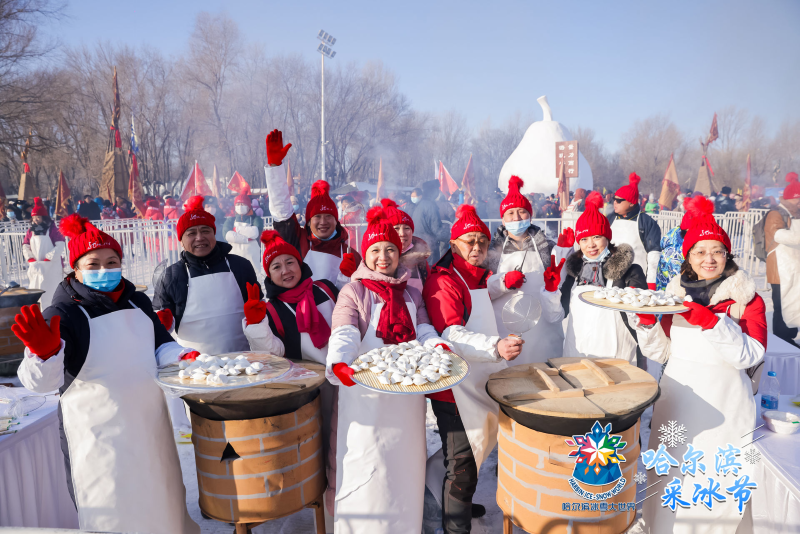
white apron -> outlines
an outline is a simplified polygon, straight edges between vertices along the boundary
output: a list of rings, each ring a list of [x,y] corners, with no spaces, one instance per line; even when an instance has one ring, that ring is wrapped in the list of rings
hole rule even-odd
[[[340,265],[343,258],[330,254],[313,250],[309,250],[303,260],[312,270],[312,280],[327,280],[334,284],[339,289],[343,288],[346,284],[350,282],[350,278],[343,275],[340,270]],[[342,247],[342,254],[346,250],[344,244]]]
[[[787,231],[794,235],[792,241],[798,244],[792,245],[778,244],[772,253],[776,254],[776,262],[780,283],[782,317],[786,325],[791,328],[800,327],[800,280],[800,234],[800,224],[794,224],[792,220]]]
[[[56,248],[49,235],[31,235],[30,244],[33,257],[36,261],[28,263],[29,289],[41,289],[46,292],[41,296],[39,303],[42,310],[50,306],[54,292],[63,279],[63,268],[60,255],[57,250],[51,261],[45,261],[46,255]]]
[[[316,347],[310,337],[310,334],[306,332],[300,332],[300,336],[302,359],[312,361],[326,365],[327,361],[328,344],[327,344],[321,348]],[[296,318],[296,311],[288,304],[277,299],[270,301],[275,305],[282,305],[289,309]],[[332,299],[322,304],[332,303]]]
[[[493,301],[497,328],[499,335],[503,338],[507,337],[510,333],[503,322],[502,315],[503,306],[513,297],[520,292],[531,295],[538,300],[542,288],[545,284],[542,274],[545,269],[534,240],[534,249],[527,251],[517,251],[507,254],[502,254],[497,274],[502,274],[515,270],[519,270],[526,276],[526,280],[520,289],[510,291]],[[534,326],[520,336],[526,341],[521,354],[514,360],[508,363],[512,366],[525,364],[546,362],[550,358],[558,358],[562,356],[564,337],[563,328],[541,320]]]
[[[239,351],[249,351],[249,344],[241,327],[244,316],[244,303],[239,286],[227,260],[228,272],[216,273],[192,278],[189,273],[187,298],[186,305],[177,333],[177,341],[185,347],[190,347],[202,353],[213,355]]]
[[[122,310],[92,319],[81,306],[91,328],[89,351],[80,372],[61,398],[62,416],[69,449],[72,478],[81,531],[144,532],[156,534],[199,533],[201,529],[188,515],[180,463],[163,394],[155,381],[157,370],[152,322],[140,309]]]
[[[687,534],[734,534],[740,517],[731,494],[725,493],[725,488],[732,485],[734,478],[730,473],[727,477],[717,477],[714,468],[714,456],[718,447],[726,447],[727,442],[738,448],[750,441],[741,437],[755,428],[756,406],[749,377],[744,370],[738,370],[717,357],[715,347],[702,334],[702,330],[687,323],[683,317],[675,315],[672,323],[670,356],[660,383],[661,395],[654,408],[651,426],[653,430],[648,448],[657,449],[659,442],[657,429],[671,421],[684,425],[687,431],[685,443],[667,450],[680,463],[689,443],[706,454],[700,461],[706,465],[706,474],[681,476],[679,468],[671,468],[669,475],[659,478],[672,480],[673,475],[683,480],[682,498],[691,502],[695,482],[708,488],[708,476],[722,483],[720,490],[728,499],[725,503],[715,502],[711,512],[700,503],[689,508],[679,507],[674,513],[668,508],[662,507],[660,496],[645,501],[643,516],[652,534],[670,533]],[[751,466],[742,456],[747,449],[742,449],[738,460],[742,465],[738,476],[746,474],[753,478]],[[658,478],[653,470],[648,470],[648,485],[655,483]],[[663,494],[664,482],[659,492]],[[764,491],[760,486],[756,491]]]
[[[634,256],[633,263],[639,265],[647,276],[648,271],[647,260],[647,253],[641,240],[638,224],[638,214],[635,220],[624,220],[617,216],[611,226],[612,236],[611,244],[628,244],[633,248]]]
[[[235,254],[246,259],[251,262],[258,279],[264,276],[263,272],[261,250],[260,239],[250,239],[247,243],[243,244],[230,243],[232,247],[231,253]],[[239,228],[251,227],[252,225],[246,222],[234,221],[234,231]]]
[[[460,415],[479,471],[483,462],[489,455],[497,443],[499,416],[499,405],[486,393],[486,385],[490,375],[509,367],[505,360],[495,363],[470,363],[469,375],[458,385],[452,389]],[[469,290],[472,303],[470,316],[465,326],[467,330],[489,336],[498,336],[498,331],[491,300],[487,288]],[[466,283],[458,271],[454,269],[456,273]]]
[[[580,300],[579,295],[584,292],[593,292],[599,287],[588,284],[581,286],[574,285],[571,292],[567,331],[564,344],[563,357],[623,358],[636,367],[636,352],[637,342],[631,335],[624,323],[619,312],[602,309],[588,304]],[[612,280],[607,280],[607,287],[612,287]]]
[[[339,388],[338,413],[336,491],[334,533],[339,534],[419,534],[422,524],[425,483],[425,468],[427,456],[425,431],[426,411],[426,398],[422,395],[403,395],[379,393],[356,386]],[[369,292],[372,303],[370,324],[359,348],[361,355],[371,349],[385,346],[381,338],[376,336],[376,330],[383,305]],[[416,329],[416,308],[413,302],[406,301],[409,311]]]

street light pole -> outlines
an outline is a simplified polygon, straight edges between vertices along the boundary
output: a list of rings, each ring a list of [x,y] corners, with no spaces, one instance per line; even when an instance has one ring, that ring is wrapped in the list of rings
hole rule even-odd
[[[331,59],[335,57],[336,53],[331,47],[335,44],[336,39],[323,30],[320,30],[317,37],[322,42],[318,47],[317,51],[321,53],[321,180],[327,181],[326,177],[325,138],[325,127],[324,84],[324,59],[326,55]]]

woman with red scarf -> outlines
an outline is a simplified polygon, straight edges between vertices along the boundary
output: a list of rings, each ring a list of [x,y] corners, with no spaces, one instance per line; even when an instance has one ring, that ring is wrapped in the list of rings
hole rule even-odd
[[[339,387],[336,453],[336,487],[335,530],[336,534],[418,534],[421,528],[425,485],[426,447],[425,430],[426,403],[423,395],[396,395],[376,392],[360,387]],[[359,355],[376,348],[414,340],[432,348],[443,343],[430,323],[421,292],[408,284],[410,273],[400,262],[402,242],[382,207],[374,207],[367,214],[368,227],[361,241],[364,260],[352,276],[352,281],[342,288],[333,315],[332,331],[327,358],[328,376],[332,383],[353,386],[351,364]]]

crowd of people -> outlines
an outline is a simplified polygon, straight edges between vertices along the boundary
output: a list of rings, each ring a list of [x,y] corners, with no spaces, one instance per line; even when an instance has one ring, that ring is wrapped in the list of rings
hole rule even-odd
[[[736,266],[728,234],[714,220],[715,203],[699,194],[680,203],[685,212],[679,230],[665,237],[642,204],[635,173],[607,199],[599,192],[575,192],[575,224],[554,237],[532,222],[553,198],[522,195],[523,179],[515,176],[493,210],[463,204],[453,211],[433,180],[412,191],[409,198],[385,198],[368,208],[369,198],[350,195],[338,206],[324,182],[315,182],[303,210],[286,182],[283,162],[290,148],[276,129],[266,138],[268,209],[273,229],[264,231],[251,199],[244,193],[234,198],[233,215],[223,220],[219,200],[193,196],[178,219],[176,232],[184,252],[159,280],[152,302],[121,275],[123,252],[116,239],[94,227],[81,210],[61,221],[59,231],[38,226],[34,233],[61,244],[67,235],[71,273],[57,283],[43,314],[37,306],[25,307],[12,328],[27,348],[18,376],[33,391],[61,390],[62,441],[70,487],[83,530],[199,533],[187,512],[184,488],[164,397],[152,379],[158,368],[200,355],[253,350],[324,364],[328,382],[321,390],[327,482],[326,505],[338,533],[418,534],[421,529],[427,468],[441,471],[442,529],[449,534],[470,532],[472,518],[486,512],[474,499],[480,468],[497,443],[499,407],[485,392],[489,375],[513,365],[543,362],[556,357],[620,358],[646,369],[648,360],[665,367],[653,422],[690,421],[686,442],[709,450],[751,431],[756,412],[751,380],[768,347],[765,305],[748,274]],[[350,364],[366,351],[412,341],[454,352],[470,363],[470,374],[457,387],[427,396],[438,424],[444,461],[441,466],[426,465],[426,398],[421,395],[387,395],[356,386]],[[679,295],[691,295],[686,314],[661,316],[620,312],[589,306],[578,295],[604,287],[653,289],[660,285]],[[520,336],[510,333],[499,313],[507,301],[520,292],[535,297],[542,306],[538,324]],[[701,506],[671,513],[654,498],[643,504],[649,532],[682,532],[691,527],[685,520],[705,511]],[[781,199],[784,212],[768,216],[772,241],[790,246],[786,222],[799,210],[800,186],[794,179]],[[732,501],[716,507],[714,532],[735,532],[740,516]],[[355,220],[361,210],[367,225],[357,250],[342,222]],[[492,233],[484,218],[501,218],[501,226]],[[148,211],[162,208],[158,199],[148,199]],[[101,208],[92,198],[84,210]]]

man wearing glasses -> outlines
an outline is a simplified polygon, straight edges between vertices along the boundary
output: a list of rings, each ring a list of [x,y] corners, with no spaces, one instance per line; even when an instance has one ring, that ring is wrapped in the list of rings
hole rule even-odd
[[[623,243],[631,246],[634,251],[634,263],[640,266],[645,273],[648,289],[656,289],[656,280],[661,252],[661,231],[656,221],[647,214],[641,212],[638,185],[641,179],[636,173],[631,173],[629,177],[629,184],[621,187],[616,191],[614,199],[614,213],[609,218],[613,235],[612,243],[618,245]]]

